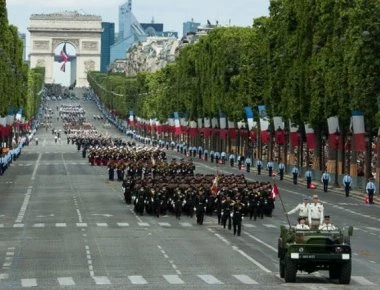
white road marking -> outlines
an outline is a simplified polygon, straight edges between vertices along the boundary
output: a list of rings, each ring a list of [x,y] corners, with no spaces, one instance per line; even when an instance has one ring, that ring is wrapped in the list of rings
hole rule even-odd
[[[121,222],[117,223],[118,226],[123,227],[128,227],[129,225],[129,223],[124,223]]]
[[[250,234],[245,232],[244,234],[249,237],[260,243],[273,251],[277,253],[277,249],[269,245],[263,241]]]
[[[0,273],[0,280],[4,279],[8,279],[9,278],[9,274],[7,273]]]
[[[25,213],[26,210],[31,196],[32,188],[33,187],[28,187],[27,192],[26,192],[24,200],[17,217],[15,222],[17,223],[21,223],[24,217]]]
[[[0,228],[4,228],[4,224],[0,224]]]
[[[35,225],[34,223],[32,227],[39,228],[45,227],[45,224],[43,223],[36,223]]]
[[[251,224],[243,224],[243,227],[252,228],[256,228],[256,226]]]
[[[351,280],[353,280],[357,283],[364,286],[368,286],[375,285],[375,284],[365,278],[361,276],[351,276]]]
[[[144,227],[149,227],[150,226],[149,223],[142,222],[138,222],[138,225]]]
[[[272,224],[263,224],[264,227],[273,228],[277,228],[277,226]]]
[[[170,227],[172,226],[168,223],[163,222],[159,222],[158,224],[163,227]]]
[[[55,226],[58,227],[65,227],[68,225],[65,223],[56,223]]]
[[[198,277],[208,284],[223,284],[223,282],[222,282],[213,276],[211,275],[197,275]]]
[[[94,276],[92,277],[97,285],[107,285],[111,284],[110,280],[105,276]]]
[[[184,222],[179,223],[182,225],[180,226],[187,227],[192,227],[192,224]]]
[[[20,228],[24,227],[24,224],[20,223],[16,223],[18,224],[14,224],[13,227],[16,228]]]
[[[76,226],[79,227],[87,227],[87,223],[76,223]]]
[[[184,284],[184,281],[177,275],[163,275],[163,276],[169,284]]]
[[[147,284],[148,282],[141,276],[133,275],[135,276],[128,276],[128,278],[132,284],[139,285]]]
[[[71,286],[75,285],[75,283],[72,277],[58,277],[57,279],[59,284],[61,285],[59,286]]]
[[[108,227],[108,224],[106,223],[96,223],[97,226],[102,227]]]
[[[21,279],[21,283],[22,287],[36,287],[37,285],[37,280],[35,279]]]
[[[38,158],[35,165],[31,178],[32,181],[35,180],[36,175],[42,155],[43,154],[39,153]]]
[[[259,284],[258,282],[250,278],[249,276],[245,275],[231,275],[234,277],[244,284],[254,285]]]
[[[271,271],[264,266],[260,263],[251,257],[243,251],[239,249],[235,246],[234,245],[233,249],[240,253],[240,254],[246,258],[251,262],[257,266],[264,271],[268,273],[269,273],[273,272]]]

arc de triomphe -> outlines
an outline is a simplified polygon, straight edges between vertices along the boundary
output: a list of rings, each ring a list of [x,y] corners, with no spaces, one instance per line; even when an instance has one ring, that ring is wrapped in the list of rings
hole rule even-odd
[[[101,17],[92,15],[84,15],[77,12],[63,12],[65,13],[42,14],[33,14],[30,18],[30,27],[28,27],[30,34],[30,67],[45,67],[45,83],[54,83],[54,76],[53,67],[56,56],[54,52],[57,46],[64,42],[73,45],[76,51],[76,57],[70,60],[72,66],[76,61],[76,70],[71,71],[71,83],[75,81],[77,87],[88,86],[87,75],[87,71],[100,71],[100,65],[101,37],[102,30],[101,23]]]

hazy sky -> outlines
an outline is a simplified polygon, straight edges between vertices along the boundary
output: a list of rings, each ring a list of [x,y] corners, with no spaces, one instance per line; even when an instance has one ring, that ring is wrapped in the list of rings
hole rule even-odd
[[[183,27],[182,29],[183,22],[193,20],[202,24],[206,24],[208,19],[213,24],[217,21],[222,25],[251,26],[253,18],[268,15],[269,0],[166,0],[132,0],[132,10],[138,21],[143,23],[152,21],[153,18],[155,23],[164,23],[164,31],[177,31],[179,36],[182,36]],[[30,14],[52,13],[77,10],[79,13],[96,15],[101,16],[103,22],[115,22],[116,33],[118,30],[118,6],[128,1],[126,0],[6,0],[7,4],[8,16],[9,23],[18,27],[19,32],[26,33],[26,52],[29,53],[30,40],[28,30]],[[57,62],[55,69],[59,75],[59,67]],[[61,47],[58,47],[58,54]],[[70,47],[68,52],[70,55]]]
[[[153,17],[155,22],[164,24],[164,30],[169,31],[178,31],[180,37],[182,34],[182,23],[191,19],[202,24],[206,23],[208,18],[213,24],[217,19],[221,25],[225,25],[250,26],[252,23],[252,19],[261,16],[268,15],[269,0],[231,0],[233,1],[222,0],[132,0],[132,10],[139,22],[151,22]],[[60,12],[76,10],[81,13],[97,15],[102,16],[102,21],[118,23],[118,6],[123,3],[128,2],[125,0],[7,0],[8,16],[9,22],[17,26],[20,32],[27,32],[27,28],[29,24],[29,18],[31,14]]]

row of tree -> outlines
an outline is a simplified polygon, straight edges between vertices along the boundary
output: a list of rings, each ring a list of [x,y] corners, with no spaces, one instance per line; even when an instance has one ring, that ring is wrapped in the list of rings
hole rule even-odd
[[[273,116],[278,115],[299,124],[309,122],[319,134],[327,131],[326,119],[331,116],[338,115],[343,134],[349,129],[351,110],[359,110],[364,113],[367,131],[371,132],[380,125],[379,103],[380,93],[380,59],[378,53],[380,49],[380,2],[376,0],[279,0],[270,2],[270,16],[255,19],[251,28],[232,27],[215,29],[193,45],[189,45],[181,50],[174,64],[154,73],[141,73],[135,78],[127,78],[121,75],[110,74],[106,75],[94,72],[89,74],[88,79],[91,85],[109,108],[116,109],[122,117],[126,117],[131,109],[136,115],[147,118],[157,118],[162,121],[172,116],[173,112],[184,113],[188,119],[195,120],[199,117],[212,117],[224,113],[230,120],[238,121],[244,118],[244,106],[249,105],[255,108],[259,104],[266,104],[268,115]]]
[[[13,114],[21,108],[25,117],[29,119],[37,113],[40,102],[40,97],[39,93],[43,87],[44,81],[44,76],[45,72],[43,68],[29,69],[28,64],[23,59],[23,43],[19,36],[17,28],[9,24],[7,14],[6,1],[1,1],[0,4],[0,116],[4,116],[8,114]]]

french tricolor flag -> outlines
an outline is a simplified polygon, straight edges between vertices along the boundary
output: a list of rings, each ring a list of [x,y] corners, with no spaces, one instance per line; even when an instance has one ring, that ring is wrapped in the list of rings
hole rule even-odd
[[[177,135],[181,135],[181,129],[179,116],[178,112],[174,112],[174,117],[175,133]]]
[[[260,118],[260,123],[261,139],[261,143],[263,144],[267,144],[269,141],[269,134],[268,130],[270,122],[269,121],[265,116],[264,118]]]
[[[338,135],[336,135],[336,133],[340,133],[338,117],[336,116],[332,116],[327,119],[328,124],[329,136],[329,147],[335,150],[339,148],[340,147],[339,144],[341,144],[340,139],[340,134]]]
[[[310,124],[306,123],[305,124],[305,132],[307,145],[309,149],[314,149],[316,148],[315,135],[314,129],[312,128]]]
[[[292,147],[298,147],[299,145],[299,139],[298,135],[299,131],[299,126],[296,124],[290,122],[290,142]]]
[[[361,152],[365,151],[365,134],[364,117],[362,112],[358,111],[353,111],[352,113],[351,122],[351,126],[353,134],[353,144],[352,148],[354,151]]]

